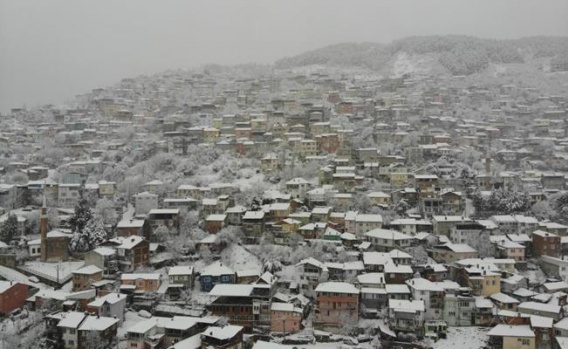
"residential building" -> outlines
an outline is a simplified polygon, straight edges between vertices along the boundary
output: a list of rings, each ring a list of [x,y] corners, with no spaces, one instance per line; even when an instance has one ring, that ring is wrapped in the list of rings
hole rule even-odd
[[[489,347],[496,349],[536,349],[535,334],[529,325],[515,325],[499,324],[486,333],[489,337]]]
[[[26,303],[29,296],[28,292],[29,286],[23,283],[16,282],[12,281],[0,281],[0,315],[4,316],[8,316],[13,310],[17,309],[21,309]]]
[[[388,314],[389,325],[392,330],[407,333],[413,333],[419,336],[424,335],[425,310],[424,301],[420,300],[401,300],[389,299]]]
[[[148,292],[153,292],[157,291],[160,285],[160,273],[144,273],[130,274],[126,273],[121,275],[121,290],[129,291]]]
[[[359,309],[359,296],[360,292],[356,287],[351,284],[343,282],[325,282],[319,284],[315,290],[316,298],[316,306],[315,310],[314,326],[321,328],[335,329],[336,330],[349,323],[355,323],[358,321]]]

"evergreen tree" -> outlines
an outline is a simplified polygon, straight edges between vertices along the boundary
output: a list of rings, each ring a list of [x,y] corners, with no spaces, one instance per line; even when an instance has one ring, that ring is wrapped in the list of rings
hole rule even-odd
[[[94,217],[89,206],[89,200],[85,198],[82,188],[79,192],[79,200],[76,206],[74,215],[70,220],[71,227],[74,234],[70,242],[70,249],[75,252],[86,252],[91,250],[106,240],[107,236],[102,220]]]
[[[6,221],[5,222],[0,230],[0,240],[8,244],[12,241],[13,237],[17,235],[18,229],[18,220],[16,216],[12,214],[9,214]]]
[[[82,187],[79,191],[79,199],[75,207],[74,215],[69,221],[71,228],[73,233],[82,234],[87,224],[92,218],[92,213],[89,207],[88,199],[84,195],[84,191]]]

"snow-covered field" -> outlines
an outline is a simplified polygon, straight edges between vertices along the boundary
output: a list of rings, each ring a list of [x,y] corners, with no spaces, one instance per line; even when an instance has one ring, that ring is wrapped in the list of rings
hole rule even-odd
[[[441,339],[432,344],[433,349],[479,349],[485,347],[488,339],[486,334],[488,329],[477,327],[449,327],[446,339]]]
[[[221,256],[221,261],[225,264],[230,267],[234,270],[249,270],[256,269],[260,270],[262,268],[262,264],[260,260],[254,255],[250,253],[244,248],[237,244],[233,244],[222,251]]]

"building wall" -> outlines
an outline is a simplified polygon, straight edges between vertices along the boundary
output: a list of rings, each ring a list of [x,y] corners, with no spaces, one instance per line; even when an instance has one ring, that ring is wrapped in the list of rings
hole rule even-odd
[[[323,326],[333,326],[331,327],[341,326],[346,321],[357,323],[359,318],[358,316],[359,308],[359,299],[358,295],[342,294],[339,296],[334,296],[324,293],[320,293],[317,297],[317,306],[320,313],[316,313],[315,322]]]
[[[73,291],[79,291],[86,290],[90,288],[92,282],[94,282],[102,280],[102,271],[99,272],[91,275],[85,274],[74,274],[73,277]]]
[[[529,338],[509,337],[504,337],[503,340],[503,349],[535,349],[535,338]],[[529,342],[525,344],[524,340]]]
[[[560,237],[556,236],[552,236],[544,237],[537,235],[533,235],[533,253],[534,257],[539,257],[543,255],[547,255],[550,256],[557,257],[559,253],[560,241]]]
[[[24,284],[18,283],[13,283],[13,285],[0,294],[0,315],[7,315],[12,311],[16,309],[21,308],[26,304],[26,300],[28,297],[28,286]]]
[[[302,318],[301,313],[297,312],[274,311],[274,309],[271,313],[271,331],[276,332],[295,333],[300,331],[301,327]]]

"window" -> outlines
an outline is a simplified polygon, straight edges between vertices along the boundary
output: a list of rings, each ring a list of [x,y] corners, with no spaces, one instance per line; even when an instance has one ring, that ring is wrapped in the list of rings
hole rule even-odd
[[[530,344],[530,340],[528,339],[523,339],[522,338],[521,343],[523,346],[528,346]]]

